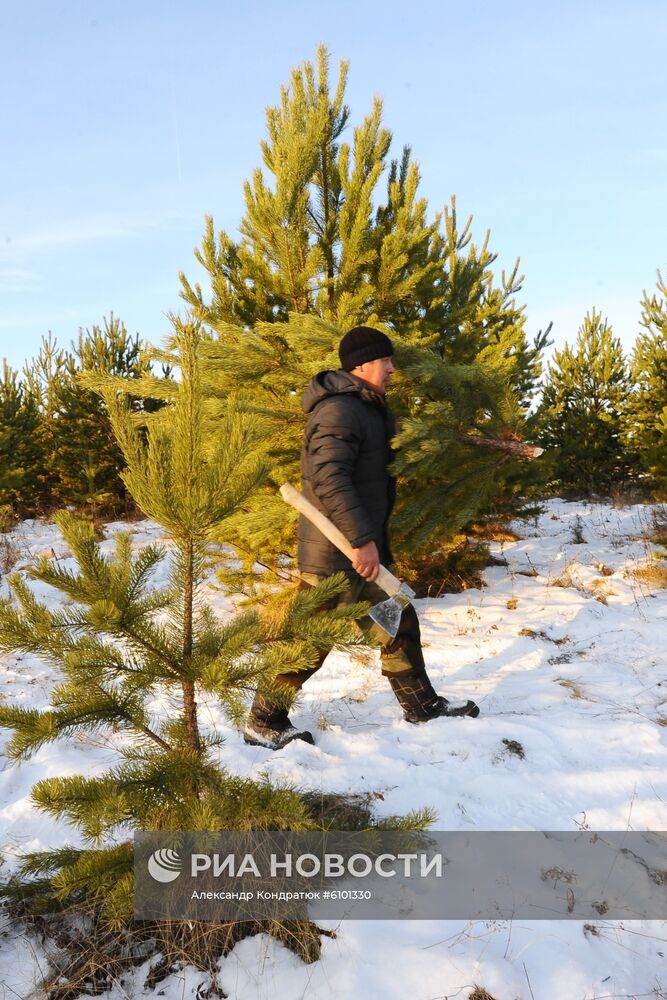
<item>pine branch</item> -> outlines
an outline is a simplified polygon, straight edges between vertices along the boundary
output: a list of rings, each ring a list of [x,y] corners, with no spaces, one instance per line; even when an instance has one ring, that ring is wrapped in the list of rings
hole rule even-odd
[[[181,679],[182,676],[180,659],[175,656],[170,656],[168,651],[164,648],[160,648],[159,644],[125,625],[121,625],[118,630],[118,636],[128,639],[142,649],[154,656],[168,668],[167,676],[173,679]]]
[[[123,709],[127,721],[140,733],[144,735],[158,745],[162,750],[171,751],[171,747],[146,725],[145,725],[141,719],[137,720],[135,715]],[[105,697],[114,708],[119,708],[118,704],[113,697],[102,685],[96,684],[95,687],[103,697]]]
[[[487,434],[473,434],[467,433],[461,439],[464,443],[485,449],[500,451],[531,460],[538,458],[544,453],[544,448],[511,438],[502,438]]]

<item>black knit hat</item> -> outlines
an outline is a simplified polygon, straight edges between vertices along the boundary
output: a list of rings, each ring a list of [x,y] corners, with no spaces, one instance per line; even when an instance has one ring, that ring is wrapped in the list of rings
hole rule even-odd
[[[370,327],[360,326],[354,328],[344,335],[339,346],[339,355],[342,369],[349,372],[363,363],[392,356],[394,352],[391,340],[382,332]]]

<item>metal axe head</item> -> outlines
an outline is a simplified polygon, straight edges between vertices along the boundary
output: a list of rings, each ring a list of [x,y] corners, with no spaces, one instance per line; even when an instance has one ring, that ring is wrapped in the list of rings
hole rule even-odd
[[[371,619],[393,638],[396,636],[403,610],[417,595],[406,583],[402,583],[399,589],[393,597],[372,607],[369,612]]]

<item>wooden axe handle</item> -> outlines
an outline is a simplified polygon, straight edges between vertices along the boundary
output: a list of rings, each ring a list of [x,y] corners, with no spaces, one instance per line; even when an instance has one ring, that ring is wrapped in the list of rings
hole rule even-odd
[[[288,482],[281,486],[279,491],[284,501],[293,507],[310,521],[322,534],[346,556],[352,561],[354,557],[354,548],[336,526],[305,497]],[[381,565],[379,575],[374,582],[392,598],[401,589],[401,582],[387,569]]]

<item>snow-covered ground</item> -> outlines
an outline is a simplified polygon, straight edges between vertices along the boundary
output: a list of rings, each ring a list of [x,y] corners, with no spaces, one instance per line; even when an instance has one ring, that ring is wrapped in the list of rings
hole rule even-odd
[[[521,539],[491,546],[508,563],[485,571],[486,588],[417,602],[429,670],[436,688],[445,695],[473,697],[483,710],[479,719],[442,719],[417,727],[405,723],[376,661],[362,662],[334,652],[306,687],[293,719],[315,731],[317,746],[295,742],[278,754],[245,745],[210,698],[202,705],[201,719],[226,735],[220,753],[226,767],[246,776],[268,773],[274,780],[325,791],[369,794],[380,817],[427,805],[438,812],[437,830],[667,830],[667,590],[653,590],[633,574],[651,556],[646,537],[653,524],[653,509],[640,506],[622,508],[554,500],[536,520],[514,525]],[[667,998],[667,923],[598,921],[592,923],[545,921],[344,921],[335,926],[336,937],[324,940],[322,961],[307,967],[280,945],[262,936],[242,941],[221,964],[222,985],[235,1000],[360,997],[466,1000],[478,985],[494,1000],[603,1000],[625,997]],[[113,760],[113,748],[102,740],[81,739],[48,747],[20,767],[3,762],[0,774],[0,848],[8,869],[15,854],[71,842],[73,831],[34,810],[29,791],[39,778],[104,769]],[[8,927],[0,932],[0,1000],[30,996],[45,960],[39,944]],[[28,707],[46,705],[55,673],[32,657],[0,658],[0,696]],[[139,974],[114,990],[113,998],[160,995],[168,1000],[201,996],[207,985],[205,974],[189,968],[160,984],[155,995],[141,992]],[[66,559],[67,550],[54,525],[26,521],[11,536],[20,550],[19,567],[42,552]],[[162,530],[147,520],[131,526],[137,547],[160,537]],[[232,603],[212,589],[210,602],[226,615]],[[40,597],[57,602],[60,596],[36,584]],[[127,525],[108,525],[108,536]]]

